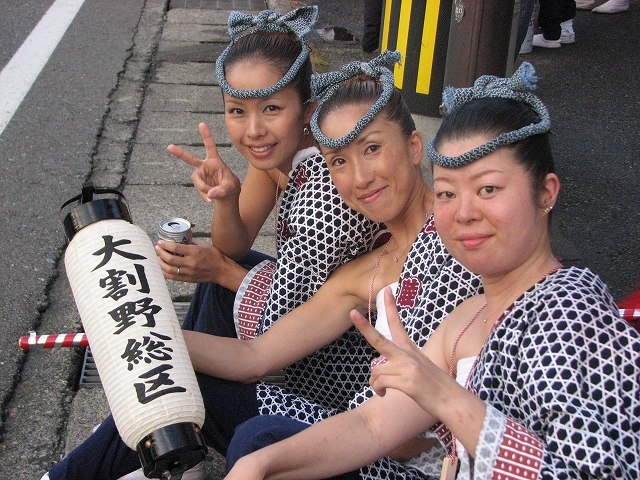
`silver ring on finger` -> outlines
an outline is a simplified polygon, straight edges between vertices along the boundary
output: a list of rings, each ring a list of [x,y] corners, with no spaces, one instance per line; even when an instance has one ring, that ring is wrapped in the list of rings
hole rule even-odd
[[[178,265],[177,270],[176,277],[180,276],[180,268]]]

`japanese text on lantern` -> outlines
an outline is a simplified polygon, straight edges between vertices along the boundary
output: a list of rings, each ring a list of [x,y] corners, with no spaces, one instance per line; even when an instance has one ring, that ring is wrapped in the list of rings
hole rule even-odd
[[[143,262],[147,257],[125,250],[132,242],[126,238],[115,240],[112,235],[103,235],[104,247],[92,253],[101,260],[91,271],[100,273],[99,286],[105,293],[102,298],[109,298],[118,304],[107,313],[113,321],[113,335],[134,336],[128,339],[120,358],[125,362],[128,371],[135,371],[140,381],[134,384],[138,401],[142,404],[146,404],[164,395],[186,391],[186,388],[176,385],[170,377],[172,354],[173,350],[170,345],[173,338],[153,330],[156,326],[155,315],[162,310],[161,306],[154,304],[153,294],[147,279]],[[109,268],[109,264],[116,255],[130,261],[125,269],[119,261],[117,268]],[[141,298],[134,294],[129,295],[131,289],[148,296]],[[141,332],[140,328],[148,329],[148,332]]]

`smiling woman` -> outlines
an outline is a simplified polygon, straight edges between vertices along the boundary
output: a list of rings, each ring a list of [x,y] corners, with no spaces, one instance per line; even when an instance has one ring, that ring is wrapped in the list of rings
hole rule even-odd
[[[315,142],[310,135],[304,135],[304,129],[299,126],[308,124],[313,110],[310,103],[303,104],[300,100],[300,94],[296,88],[290,85],[264,98],[238,98],[223,92],[225,108],[225,123],[233,144],[255,169],[263,171],[277,170],[287,176],[292,168],[293,157],[298,150],[314,146]],[[282,77],[282,73],[274,68],[272,64],[266,60],[239,60],[228,69],[226,76],[230,85],[243,90],[264,89],[274,84]],[[301,137],[297,143],[291,141],[292,131]],[[252,71],[252,75],[247,75],[247,71]]]
[[[212,224],[212,244],[200,240],[187,245],[159,240],[156,249],[165,278],[198,283],[183,326],[186,336],[196,331],[206,338],[253,338],[312,295],[335,268],[368,249],[380,227],[346,205],[331,182],[329,173],[307,125],[316,104],[311,101],[310,80],[312,70],[306,36],[317,16],[316,7],[304,7],[284,15],[266,10],[255,16],[234,12],[229,19],[229,32],[233,39],[216,63],[225,103],[225,120],[235,146],[250,164],[243,184],[218,155],[215,142],[206,124],[199,125],[208,158],[203,160],[173,144],[167,150],[193,167],[192,182],[204,200],[214,205]],[[366,383],[370,349],[360,335],[348,332],[323,350],[288,368],[284,389],[263,383],[247,384],[228,382],[200,373],[197,378],[206,402],[208,420],[203,429],[207,443],[224,454],[237,424],[252,416],[280,408],[292,416],[300,414],[299,406],[288,401],[298,395],[324,409],[345,409],[348,401]],[[49,473],[50,478],[118,478],[141,466],[135,452],[123,445],[111,417],[107,418],[96,433]],[[249,249],[272,211],[276,215],[277,260]],[[204,469],[189,472],[190,478],[204,475]],[[342,376],[333,374],[335,365],[343,365]],[[140,470],[127,479],[144,477]],[[242,380],[258,380],[255,374]],[[192,353],[196,365],[200,354]],[[235,360],[244,363],[240,353]],[[329,341],[316,345],[318,350]]]
[[[279,347],[283,362],[300,354],[303,350],[350,327],[349,311],[354,309],[367,314],[378,330],[387,332],[385,311],[378,309],[384,288],[391,284],[397,293],[397,304],[402,322],[415,342],[423,345],[444,316],[462,300],[480,289],[477,278],[461,267],[446,250],[434,228],[432,215],[433,193],[419,173],[423,147],[421,135],[415,128],[411,114],[399,90],[394,88],[390,69],[400,56],[394,52],[386,52],[368,64],[354,63],[344,66],[341,71],[314,77],[315,93],[320,93],[319,84],[328,92],[320,98],[319,113],[312,120],[312,129],[320,144],[336,187],[348,205],[377,221],[383,221],[391,234],[387,243],[339,268],[310,300],[276,323],[269,332],[255,340],[252,351],[262,353],[267,342],[283,342],[288,336],[296,344],[287,348]],[[370,458],[373,463],[349,474],[347,478],[423,478],[437,474],[445,451],[440,447],[432,448],[434,440],[416,437],[382,458]],[[287,415],[254,418],[237,429],[228,452],[227,461],[229,466],[246,453],[297,431],[337,411],[333,411],[303,418]],[[373,394],[367,387],[349,403],[352,408],[366,401]],[[314,406],[307,403],[305,411],[313,411]],[[315,331],[300,331],[306,325]],[[279,331],[279,339],[269,336]],[[216,362],[209,358],[210,370]],[[236,478],[245,478],[243,470]]]
[[[393,231],[395,222],[403,221],[399,215],[400,211],[410,205],[419,205],[424,194],[428,210],[432,200],[430,191],[423,192],[423,183],[412,169],[400,168],[408,157],[414,167],[419,167],[422,159],[422,143],[418,132],[412,129],[408,135],[403,135],[403,127],[396,122],[382,117],[372,122],[355,140],[343,148],[333,149],[323,148],[323,152],[336,187],[347,204],[371,218],[383,223]],[[340,138],[346,135],[352,128],[368,111],[368,105],[361,105],[357,108],[343,109],[323,116],[324,133],[333,138]],[[402,250],[406,254],[407,246],[413,243],[413,238],[403,240],[397,232],[393,237],[391,251]],[[415,201],[406,199],[407,191]]]
[[[548,221],[548,214],[556,201],[560,185],[558,177],[554,174],[545,179],[542,188],[532,186],[529,178],[522,174],[522,167],[515,161],[516,153],[515,149],[502,148],[486,156],[483,162],[473,163],[458,169],[434,168],[434,181],[437,203],[436,225],[452,253],[473,271],[487,275],[492,274],[496,275],[513,270],[522,258],[532,262],[539,254],[539,250],[544,244],[549,232],[543,227]],[[440,147],[440,152],[444,155],[455,157],[487,142],[490,138],[486,136],[473,136],[457,143],[448,142]],[[531,192],[527,202],[522,201],[521,192]],[[487,256],[498,261],[487,262]],[[535,222],[529,221],[533,215]],[[485,222],[477,222],[481,217]]]

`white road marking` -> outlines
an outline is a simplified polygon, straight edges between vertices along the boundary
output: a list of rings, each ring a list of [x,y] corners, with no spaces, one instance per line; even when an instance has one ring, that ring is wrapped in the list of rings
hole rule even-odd
[[[71,23],[85,0],[56,0],[42,18],[22,45],[0,73],[0,136],[15,113]]]

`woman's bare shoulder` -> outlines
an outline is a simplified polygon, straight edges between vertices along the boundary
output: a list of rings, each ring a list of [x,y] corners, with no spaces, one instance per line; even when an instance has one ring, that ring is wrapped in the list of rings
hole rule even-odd
[[[338,267],[329,277],[325,284],[331,284],[334,288],[338,288],[347,295],[354,295],[363,298],[367,297],[371,278],[379,255],[376,250],[363,254]]]
[[[459,330],[465,326],[469,321],[485,304],[485,299],[484,294],[479,294],[466,299],[453,309],[446,317],[441,324],[443,328],[450,328],[455,330]]]

